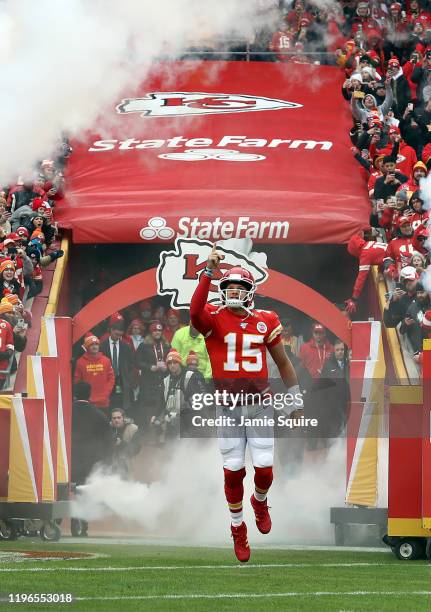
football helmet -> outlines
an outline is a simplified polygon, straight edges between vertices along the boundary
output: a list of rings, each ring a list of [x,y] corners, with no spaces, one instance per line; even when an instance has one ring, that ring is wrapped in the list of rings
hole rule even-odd
[[[231,307],[240,307],[247,308],[252,304],[256,287],[254,279],[251,273],[247,270],[239,266],[235,266],[224,272],[219,282],[219,291],[221,295],[221,299],[224,306]],[[230,297],[227,287],[229,283],[236,283],[243,286],[244,290],[241,289],[239,297]]]

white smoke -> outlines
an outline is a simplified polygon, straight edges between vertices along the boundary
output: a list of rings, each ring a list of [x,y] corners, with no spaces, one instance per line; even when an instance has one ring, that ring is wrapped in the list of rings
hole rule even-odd
[[[153,535],[175,539],[192,544],[228,544],[230,519],[223,491],[223,473],[216,441],[187,441],[181,440],[169,454],[169,459],[159,480],[149,485],[121,480],[119,476],[98,470],[89,479],[86,485],[80,488],[73,505],[73,516],[92,521],[113,516],[134,524],[137,530],[148,536]],[[248,465],[245,483],[244,516],[248,526],[250,541],[261,544],[333,544],[333,531],[329,521],[329,507],[344,505],[345,481],[345,444],[340,440],[330,450],[326,459],[315,463],[303,463],[301,467],[276,462],[274,482],[270,490],[269,498],[273,527],[271,533],[263,538],[257,531],[249,501],[250,494],[254,491],[252,466]],[[304,441],[297,438],[299,445]]]
[[[259,0],[223,0],[219,3],[212,0],[86,0],[37,0],[8,0],[0,5],[0,74],[3,85],[0,106],[0,131],[7,154],[3,155],[0,164],[0,182],[11,180],[19,173],[30,171],[36,161],[50,154],[63,130],[76,137],[94,124],[103,106],[116,100],[128,84],[138,85],[150,71],[154,59],[162,54],[176,57],[193,41],[232,35],[252,40],[257,25],[265,23],[265,15],[261,13]],[[267,18],[274,18],[270,11]]]

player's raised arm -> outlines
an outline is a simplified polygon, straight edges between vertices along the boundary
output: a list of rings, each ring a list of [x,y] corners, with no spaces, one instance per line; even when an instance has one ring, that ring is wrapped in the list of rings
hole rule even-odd
[[[224,259],[224,255],[217,250],[216,245],[213,245],[212,249],[208,258],[206,267],[200,277],[199,283],[194,292],[190,306],[190,315],[192,324],[201,334],[206,335],[212,328],[212,323],[211,316],[205,308],[208,298],[209,289],[215,270],[219,268],[220,262]]]

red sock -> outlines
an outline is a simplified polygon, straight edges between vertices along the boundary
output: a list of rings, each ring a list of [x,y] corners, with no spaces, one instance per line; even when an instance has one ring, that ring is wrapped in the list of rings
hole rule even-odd
[[[267,493],[272,483],[273,479],[273,467],[254,467],[255,471],[254,481],[255,485],[255,498],[259,501],[265,501]]]
[[[242,506],[244,490],[243,481],[246,473],[245,468],[237,471],[234,471],[224,468],[224,486],[226,499],[228,503],[229,508],[233,525],[237,526],[241,524],[243,519],[242,512],[243,508]]]

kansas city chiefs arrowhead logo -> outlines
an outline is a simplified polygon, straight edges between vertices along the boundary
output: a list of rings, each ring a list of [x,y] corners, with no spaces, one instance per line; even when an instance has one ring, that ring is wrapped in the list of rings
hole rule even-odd
[[[288,101],[257,96],[195,92],[156,92],[147,94],[142,98],[124,98],[116,108],[117,113],[121,114],[140,113],[142,117],[165,117],[230,113],[301,108],[301,104]]]
[[[199,280],[199,276],[205,268],[208,256],[212,247],[212,242],[196,239],[180,239],[176,238],[174,250],[164,251],[160,254],[160,260],[157,272],[158,295],[171,295],[171,308],[189,308],[191,298]],[[225,258],[221,264],[220,269],[216,271],[213,281],[210,286],[208,302],[220,302],[220,297],[218,293],[218,281],[224,271],[234,266],[241,266],[251,272],[257,285],[266,281],[268,277],[267,271],[244,255],[218,245],[218,250],[224,253]]]

